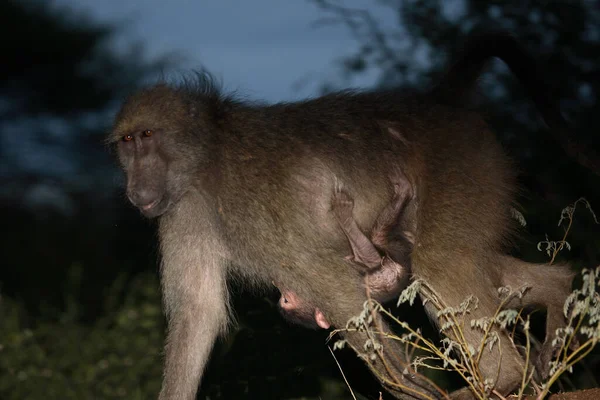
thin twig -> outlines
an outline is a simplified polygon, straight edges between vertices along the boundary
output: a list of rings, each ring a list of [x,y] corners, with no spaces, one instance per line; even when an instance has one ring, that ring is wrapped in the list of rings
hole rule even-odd
[[[327,346],[339,369],[344,380],[354,400],[357,400],[349,383],[344,373],[342,368],[332,350],[330,346]]]

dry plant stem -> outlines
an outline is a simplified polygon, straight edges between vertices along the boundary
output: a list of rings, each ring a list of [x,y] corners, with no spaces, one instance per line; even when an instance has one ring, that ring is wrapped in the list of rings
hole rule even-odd
[[[532,384],[535,392],[539,394],[541,390],[540,390],[539,386],[535,385],[535,381],[534,383],[533,378],[535,371],[536,370],[533,370],[529,372],[529,376],[526,378],[526,382],[524,387],[522,391],[520,390],[518,399],[521,400],[524,394],[524,389],[530,384]]]
[[[498,392],[494,389],[493,388],[492,393],[495,395],[501,400],[507,400],[506,397],[503,396]]]
[[[515,323],[511,332],[511,338],[514,338],[516,333],[516,330],[518,325],[519,324]],[[522,316],[523,308],[521,308],[516,318],[517,321],[523,321]]]
[[[498,342],[499,360],[498,362],[496,375],[495,380],[497,382],[500,375],[500,373],[501,361],[503,356],[501,342]],[[484,381],[482,390],[485,394],[486,393],[485,384],[485,382]],[[494,391],[493,387],[490,391]],[[481,381],[477,381],[480,383],[481,385]],[[479,364],[477,361],[477,365]]]
[[[377,330],[373,331],[366,329],[371,338],[370,332],[378,334],[381,339],[385,338],[387,339],[400,340],[400,338],[395,335],[391,335],[384,332],[382,327],[379,321],[376,317],[376,308],[383,310],[383,306],[371,298],[369,289],[368,278],[368,274],[365,277],[365,283],[368,301],[368,304],[372,319],[375,323]],[[418,373],[412,367],[410,363],[406,360],[402,360],[398,357],[395,358],[401,366],[408,370],[411,375],[419,375],[424,380],[446,399],[450,400],[446,392],[428,378]],[[392,373],[384,357],[383,353],[380,349],[376,349],[376,352],[382,362],[385,366],[388,373],[393,377],[396,384],[400,386],[400,383]],[[380,340],[380,343],[383,347],[383,340]],[[374,303],[376,307],[372,307]]]
[[[550,263],[551,264],[553,263],[559,251],[560,251],[565,247],[566,239],[570,231],[573,221],[573,216],[575,212],[576,208],[579,203],[584,203],[589,210],[595,222],[599,223],[597,218],[589,203],[585,198],[582,197],[574,202],[572,206],[567,208],[567,219],[569,220],[567,228],[565,228],[565,232],[559,246],[555,249],[551,258]],[[561,221],[559,221],[559,225],[562,220],[562,214],[561,216]]]
[[[357,400],[349,383],[338,361],[330,347],[328,345],[328,348],[338,367],[347,386],[350,392],[353,399],[356,400]]]
[[[530,379],[530,383],[538,397],[542,390],[541,386],[536,383],[535,381],[531,380]],[[533,375],[533,370],[532,373]],[[536,399],[538,398],[537,396]]]
[[[380,374],[378,370],[372,369],[373,373],[383,382],[386,384],[401,390],[405,393],[409,394],[413,394],[418,397],[425,398],[429,400],[436,400],[435,398],[425,395],[415,389],[405,386],[400,383],[391,382],[390,380]],[[368,357],[363,358],[367,364],[373,369],[373,366]],[[353,346],[349,344],[350,348],[358,354],[360,354],[359,350]],[[347,330],[350,331],[358,331],[356,330]],[[426,379],[425,377],[422,378]]]
[[[393,387],[400,389],[405,392],[414,394],[423,397],[423,394],[411,388],[405,386],[400,383],[390,381],[390,380],[383,376],[376,370],[372,369],[373,373],[383,382]],[[343,329],[337,329],[331,332],[327,340],[329,341],[336,334],[343,331],[348,332],[358,332],[360,329],[352,328],[345,328]],[[392,335],[389,335],[384,332],[375,332],[387,338],[393,338],[400,339]],[[361,354],[361,352],[351,344],[347,344],[356,354]],[[365,362],[371,367],[374,367],[369,360],[368,357],[364,357]],[[387,372],[390,376],[395,377],[389,370],[386,365]],[[429,399],[436,400],[430,397],[427,397]],[[427,379],[427,378],[423,376],[423,379]]]
[[[543,399],[549,392],[550,387],[553,385],[560,376],[560,375],[569,370],[572,366],[580,361],[584,358],[589,354],[596,344],[594,340],[589,340],[583,344],[575,351],[570,355],[561,363],[562,365],[548,381],[545,386],[545,387],[541,393],[537,398],[539,400]]]
[[[585,307],[577,316],[577,323],[565,341],[562,347],[560,364],[556,371],[548,380],[545,385],[543,390],[538,397],[538,399],[543,399],[549,392],[550,388],[564,372],[571,370],[572,367],[586,357],[593,349],[597,343],[598,339],[594,337],[590,338],[570,354],[568,354],[568,350],[570,349],[576,334],[580,330],[584,320],[590,311],[590,302],[589,297],[585,299]],[[568,326],[573,326],[574,317],[570,316]],[[594,276],[590,279],[595,279],[595,275],[592,271],[591,273]],[[598,294],[594,292],[594,297],[597,298]],[[573,213],[569,213],[569,217],[571,217]]]
[[[383,354],[382,351],[375,346],[375,343],[380,343],[382,346],[382,342],[383,337],[387,337],[387,335],[381,335],[384,333],[382,328],[378,322],[375,313],[374,308],[370,305],[372,305],[372,300],[370,295],[370,291],[368,281],[368,273],[364,278],[366,290],[367,299],[369,307],[372,320],[376,322],[375,323],[379,332],[380,341],[376,342],[373,337],[372,332],[367,325],[365,330],[368,337],[374,344],[374,349],[384,366],[389,376],[394,380],[394,384],[399,386],[403,386],[395,375],[392,371]],[[411,367],[406,367],[405,363],[400,362],[402,366],[406,368],[410,368]]]
[[[459,344],[459,350],[462,355],[462,359],[467,361],[466,364],[458,363],[466,370],[467,374],[472,376],[474,381],[481,382],[481,377],[478,370],[471,357],[464,353],[464,349],[468,349],[468,345],[458,321],[455,315],[451,315],[452,320],[446,314],[444,317],[451,322],[451,329],[454,337],[456,337]],[[435,293],[431,289],[424,286],[423,294],[431,301],[432,301],[436,308],[441,311],[447,308],[443,302],[439,300]],[[485,400],[483,394],[479,393],[471,381],[467,379],[467,377],[463,371],[457,371],[473,391],[480,399]],[[432,347],[441,359],[446,359],[446,356],[438,350],[436,346],[430,343],[429,345]]]
[[[382,309],[381,311],[395,322],[407,330],[426,345],[419,345],[410,341],[410,345],[416,348],[435,355],[438,359],[447,360],[447,357],[439,350],[435,344],[421,336],[418,332],[413,329],[408,325],[400,321],[394,316],[386,310]],[[458,362],[451,368],[453,369],[440,368],[427,365],[428,368],[444,370],[452,370],[457,372],[480,400],[486,400],[485,396],[481,394],[469,379],[467,379],[468,375],[474,376],[468,366],[465,366],[462,362]],[[467,354],[462,353],[464,358]],[[460,350],[462,351],[463,343]],[[402,340],[400,337],[398,340]],[[446,398],[448,398],[446,394]]]
[[[439,352],[433,343],[432,343],[423,337],[416,331],[406,324],[403,323],[390,313],[387,310],[381,309],[381,312],[392,319],[396,323],[406,329],[426,345],[420,345],[416,343],[410,342],[405,342],[409,345],[415,349],[419,349],[431,353],[438,354]],[[389,337],[402,341],[403,339],[395,335],[390,335]],[[435,352],[431,350],[432,348],[436,350]]]
[[[572,334],[570,334],[568,339],[564,347],[563,352],[563,359],[567,359],[567,352],[571,347],[571,345],[575,335],[575,332],[578,332],[581,327],[583,323],[584,317],[589,311],[589,302],[586,302],[585,312],[580,315],[578,319],[576,327],[574,329]],[[571,326],[572,322],[572,317],[569,322],[569,326]]]
[[[494,324],[493,321],[495,321],[499,314],[507,303],[516,295],[512,293],[506,296],[506,297],[500,304],[497,308],[490,322],[486,328],[483,338],[481,342],[476,361],[477,366],[479,364],[481,356],[482,356],[487,339],[492,328]]]
[[[495,321],[502,310],[505,306],[517,293],[512,293],[505,297],[496,310],[492,318],[486,328],[475,360],[469,355],[465,354],[464,349],[468,349],[467,343],[463,336],[463,332],[459,325],[455,315],[450,315],[453,321],[452,328],[453,334],[459,339],[460,351],[464,360],[466,360],[466,368],[468,372],[473,378],[474,381],[481,383],[483,380],[479,373],[478,366],[488,338]],[[441,310],[445,308],[443,303],[436,298],[433,291],[429,296],[437,308]],[[487,396],[485,386],[479,388],[480,392],[475,394],[484,400]],[[456,371],[470,384],[468,385],[473,389],[475,388],[460,371]],[[500,373],[500,367],[501,363],[499,361],[496,377],[496,381]],[[523,380],[526,381],[527,371],[527,366],[523,372]],[[500,360],[502,357],[502,351],[500,343],[498,343],[500,355]],[[447,314],[445,317],[449,319]],[[529,341],[529,336],[526,337]],[[528,360],[529,353],[526,360]]]
[[[469,354],[465,353],[465,349],[469,348],[468,343],[464,337],[464,333],[455,315],[451,315],[452,319],[452,324],[451,326],[453,335],[457,338],[459,345],[459,350],[462,356],[462,359],[466,361],[466,364],[460,363],[469,375],[473,378],[473,382],[481,382],[484,380],[480,375],[478,367],[479,361],[479,356],[475,362]],[[481,391],[477,389],[475,385],[469,381],[464,373],[460,373],[463,379],[468,383],[472,390],[480,399],[484,400],[486,399],[485,390]],[[447,308],[443,302],[439,301],[436,296],[434,303],[439,310]],[[484,343],[487,336],[487,331],[483,339],[482,343]],[[446,314],[446,319],[449,319]]]
[[[400,321],[394,316],[386,310],[382,309],[381,312],[392,319],[395,322],[401,326],[406,329],[426,345],[420,345],[416,343],[410,342],[405,342],[415,349],[419,349],[429,353],[433,353],[437,356],[441,356],[442,354],[433,343],[421,336],[418,332],[414,330],[409,326],[405,324]],[[394,335],[393,337],[397,340],[404,340]]]
[[[418,342],[422,340],[421,339],[420,337],[416,337],[416,339],[414,343],[415,346],[411,346],[410,347],[409,342],[406,342],[405,345],[406,350],[405,353],[407,356],[407,360],[412,360],[417,347],[416,346],[418,346]]]
[[[513,292],[506,296],[500,304],[490,322],[486,328],[483,339],[481,341],[477,357],[475,361],[475,367],[479,365],[480,359],[484,351],[486,342],[496,319],[503,308],[517,294]],[[529,361],[530,349],[528,329],[525,329],[527,344],[527,351],[525,363],[525,368],[523,372],[522,384],[519,393],[519,397],[520,399],[527,383],[527,368]],[[499,361],[497,370],[496,379],[497,380],[500,374],[500,370],[501,362]],[[502,357],[502,351],[501,344],[498,342],[500,357],[500,361]],[[520,318],[522,310],[520,310],[517,318]],[[479,378],[476,382],[483,382]],[[482,389],[485,393],[485,388]]]
[[[569,355],[568,352],[575,338],[575,334],[579,331],[584,321],[584,317],[588,314],[590,305],[587,300],[584,312],[580,313],[575,327],[563,346],[562,351],[562,360],[561,365],[549,379],[544,386],[543,390],[539,394],[537,399],[540,400],[548,395],[550,388],[564,372],[568,371],[572,366],[580,361],[588,355],[595,346],[597,340],[592,338],[585,342]],[[569,234],[572,226],[574,213],[578,204],[583,202],[591,212],[595,222],[598,223],[598,220],[589,203],[584,197],[577,199],[573,204],[566,212],[568,223],[563,236],[558,247],[554,249],[549,265],[552,264],[560,251],[564,248],[568,234]],[[573,320],[572,315],[569,319],[568,326],[572,326]]]
[[[472,390],[480,400],[486,400],[483,395],[479,392],[472,382],[468,378],[468,376],[477,376],[474,371],[470,363],[464,364],[463,362],[457,361],[452,368],[459,374]],[[434,344],[429,342],[428,345],[434,350],[433,353],[440,359],[444,360],[449,361],[446,355],[439,351]],[[465,345],[464,342],[459,344],[459,348],[457,349],[462,355],[462,360],[471,360],[464,352]]]
[[[376,311],[372,304],[375,304],[380,311],[391,317],[398,322],[400,322],[388,312],[377,302],[370,297],[368,279],[366,275],[365,279],[369,311],[376,325],[376,330],[370,329],[365,323],[365,331],[369,339],[374,343],[379,343],[374,341],[373,337],[376,335],[382,339],[380,343],[383,343],[383,339],[403,340],[397,336],[383,331],[382,327],[378,322],[375,313]],[[408,394],[410,393],[433,400],[436,400],[414,389],[405,386],[399,382],[397,378],[393,373],[381,351],[374,346],[375,352],[383,364],[385,369],[388,374],[395,381],[391,381],[386,377],[382,377],[378,370],[372,369],[379,379],[392,387],[397,388]],[[401,365],[410,371],[414,375],[419,375],[423,380],[427,382],[446,399],[450,400],[446,392],[429,379],[413,370],[410,365],[403,361],[398,359]],[[336,333],[344,331],[349,332],[358,332],[359,328],[347,328],[343,329],[337,329],[331,332],[327,339],[330,340]],[[368,357],[363,357],[370,367],[374,367]],[[353,346],[348,344],[357,354],[361,353]],[[410,330],[415,334],[418,332]],[[423,348],[425,351],[430,349]],[[428,345],[433,346],[433,344]]]
[[[569,222],[566,228],[562,239],[560,240],[559,245],[554,251],[550,260],[549,264],[552,265],[555,260],[556,257],[560,251],[564,248],[566,240],[571,228],[573,220],[573,212],[569,212],[568,217]],[[577,202],[574,203],[577,204]],[[573,210],[574,212],[574,207]]]
[[[525,325],[524,323],[524,328],[526,339],[526,346],[525,365],[520,390],[519,388],[518,399],[522,399],[523,394],[526,387],[528,383],[531,379],[533,375],[533,371],[529,372],[529,378],[527,377],[528,373],[528,368],[530,359],[530,355],[531,347],[530,342],[529,327],[530,317],[528,316]],[[521,320],[522,321],[521,317],[521,313],[522,309],[518,313],[517,321]],[[517,325],[515,322],[515,329]]]
[[[369,310],[373,321],[374,321],[378,331],[371,331],[366,325],[366,332],[370,339],[375,343],[372,337],[372,333],[378,334],[380,338],[380,343],[383,347],[383,338],[388,338],[392,336],[397,338],[397,336],[385,333],[381,325],[376,317],[374,303],[378,306],[379,310],[384,308],[382,306],[371,298],[370,293],[368,279],[368,274],[365,277],[365,284]],[[381,361],[384,365],[388,374],[394,379],[393,386],[404,388],[396,376],[392,372],[385,358],[381,349],[374,348]],[[444,391],[427,378],[418,373],[411,368],[410,363],[407,364],[398,358],[397,359],[400,365],[410,371],[411,375],[418,375],[425,380],[441,394],[447,396]],[[370,360],[366,362],[370,364]]]
[[[428,356],[426,357],[421,357],[419,361],[420,361],[420,363],[427,367],[429,369],[441,371],[455,371],[455,369],[444,367],[437,366],[432,364],[432,365],[424,363],[424,361],[430,360],[434,361],[440,359],[437,357],[432,356]]]

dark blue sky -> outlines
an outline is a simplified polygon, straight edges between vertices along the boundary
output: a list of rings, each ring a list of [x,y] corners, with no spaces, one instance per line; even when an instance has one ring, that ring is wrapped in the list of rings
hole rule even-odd
[[[204,66],[223,81],[226,89],[234,89],[251,98],[272,101],[297,99],[316,94],[318,84],[329,78],[335,78],[335,60],[351,53],[357,44],[346,27],[341,24],[316,28],[312,24],[326,14],[308,0],[177,0],[173,1],[159,0],[132,1],[116,0],[54,0],[54,4],[60,7],[65,6],[88,13],[93,19],[103,22],[113,22],[124,29],[117,41],[119,45],[129,44],[138,39],[145,44],[149,55],[154,56],[175,52],[184,58],[178,66],[183,69]],[[395,13],[390,13],[390,9],[379,6],[371,10],[384,25],[394,25],[397,20]],[[371,86],[377,78],[375,70],[351,82],[351,86]],[[378,2],[366,2],[362,0],[353,0],[342,3],[350,7],[363,7]],[[294,83],[300,80],[306,80],[310,83],[301,90],[294,90]]]
[[[335,61],[356,51],[358,43],[344,24],[313,26],[320,18],[330,16],[308,0],[65,0],[52,0],[51,4],[58,9],[67,9],[84,23],[88,20],[109,23],[121,30],[114,42],[115,49],[127,50],[130,45],[140,43],[144,45],[149,59],[171,54],[170,60],[180,72],[203,66],[223,82],[225,90],[236,90],[239,95],[247,98],[272,102],[299,99],[317,95],[319,85],[325,82],[337,82],[340,87],[370,87],[377,81],[379,71],[370,71],[348,82],[340,82]],[[40,139],[38,130],[21,126],[5,127],[0,141],[7,156],[7,169],[0,172],[8,176],[27,174],[57,179],[57,184],[43,180],[29,190],[24,203],[53,203],[68,211],[71,206],[60,185],[66,183],[109,188],[114,187],[113,179],[88,161],[86,154],[79,151],[76,136],[61,124],[53,130],[56,140],[51,145]],[[376,5],[370,11],[383,28],[397,28],[397,14],[376,1],[350,0],[344,2],[344,6],[357,8]],[[299,90],[294,85],[300,81],[308,83]]]

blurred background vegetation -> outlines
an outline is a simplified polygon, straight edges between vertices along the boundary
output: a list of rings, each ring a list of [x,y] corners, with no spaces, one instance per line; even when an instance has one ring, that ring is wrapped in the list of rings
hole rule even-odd
[[[154,398],[159,391],[161,376],[161,350],[165,325],[161,311],[154,226],[126,204],[114,158],[102,142],[122,97],[159,71],[175,67],[171,58],[148,59],[141,43],[118,53],[111,45],[111,39],[120,27],[100,24],[83,15],[57,10],[43,2],[1,1],[0,22],[3,54],[0,66],[0,208],[2,227],[0,282],[0,399],[55,399]],[[360,10],[345,8],[341,2],[315,1],[324,16],[317,24],[344,24],[352,31],[361,48],[336,63],[336,78],[321,83],[323,92],[346,87],[353,77],[376,70],[380,87],[398,86],[407,91],[431,84],[469,33],[482,27],[512,30],[542,63],[549,87],[568,119],[577,138],[591,148],[599,149],[600,39],[600,7],[592,0],[500,1],[371,0]],[[313,332],[287,325],[275,311],[276,293],[255,295],[233,285],[238,325],[215,349],[199,398],[322,399],[349,398],[337,367],[326,346],[326,332]],[[532,261],[545,261],[546,255],[535,248],[538,240],[562,238],[562,228],[556,226],[562,209],[583,195],[600,211],[599,178],[567,159],[540,121],[533,105],[503,64],[494,62],[482,79],[477,107],[486,113],[508,151],[518,160],[524,192],[520,199],[527,223],[514,254]],[[586,212],[577,213],[570,238],[571,250],[563,255],[579,268],[599,265],[600,231]],[[352,387],[369,399],[378,399],[378,386],[351,353],[337,353]],[[564,385],[568,389],[598,386],[596,372],[599,359],[596,351]],[[368,10],[378,6],[398,15],[396,27],[382,27]],[[416,323],[427,324],[417,310],[407,309]]]

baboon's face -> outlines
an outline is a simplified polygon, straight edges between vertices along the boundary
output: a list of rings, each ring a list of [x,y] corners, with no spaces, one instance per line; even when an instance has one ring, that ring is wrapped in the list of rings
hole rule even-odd
[[[178,191],[169,188],[169,160],[166,153],[162,151],[161,137],[163,132],[153,129],[138,129],[124,134],[117,144],[119,159],[127,177],[127,196],[131,203],[139,209],[143,215],[149,218],[153,218],[161,215],[169,209],[173,202],[172,195]]]
[[[127,195],[130,201],[148,218],[158,217],[176,205],[202,174],[207,174],[207,165],[208,143],[210,139],[210,130],[199,124],[197,115],[190,111],[190,106],[169,88],[158,86],[135,95],[126,101],[116,119],[109,141],[115,145],[120,163],[127,177]]]

